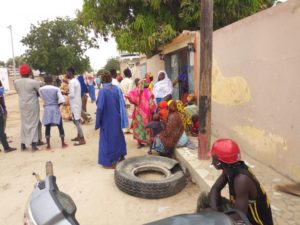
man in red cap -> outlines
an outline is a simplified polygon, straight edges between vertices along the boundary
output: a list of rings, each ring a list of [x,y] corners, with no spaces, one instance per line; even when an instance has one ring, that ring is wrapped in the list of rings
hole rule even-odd
[[[26,150],[28,145],[32,145],[32,150],[38,150],[37,146],[38,138],[38,126],[40,118],[40,111],[38,99],[38,92],[41,84],[37,81],[29,78],[31,70],[26,64],[22,64],[19,68],[19,72],[22,77],[14,82],[15,89],[19,96],[19,104],[21,116],[21,123],[22,121],[21,130],[21,150]]]
[[[219,211],[225,211],[231,208],[235,208],[245,213],[252,225],[272,225],[273,223],[270,203],[266,193],[255,176],[249,169],[247,165],[240,159],[240,150],[238,145],[231,139],[219,139],[214,143],[210,152],[213,166],[218,170],[222,170],[222,173],[212,187],[208,195],[201,194],[198,200],[197,213],[204,209],[208,208]],[[221,191],[227,184],[229,185],[229,190],[230,200],[221,197]],[[235,214],[232,218],[239,219]]]

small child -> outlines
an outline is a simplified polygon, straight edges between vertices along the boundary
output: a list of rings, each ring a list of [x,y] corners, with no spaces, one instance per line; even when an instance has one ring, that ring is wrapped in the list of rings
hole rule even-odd
[[[152,121],[150,121],[146,127],[146,128],[150,128],[151,130],[151,139],[150,148],[148,152],[148,154],[152,154],[152,149],[155,138],[162,130],[161,122],[160,121],[160,117],[158,113],[155,113],[153,116]]]
[[[193,136],[197,137],[199,132],[200,126],[199,115],[195,114],[193,115],[192,115],[191,119],[193,123],[192,125],[191,132],[192,136]]]

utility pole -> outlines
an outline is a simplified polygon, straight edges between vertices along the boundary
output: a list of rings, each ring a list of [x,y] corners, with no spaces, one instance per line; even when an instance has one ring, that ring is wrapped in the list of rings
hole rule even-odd
[[[200,26],[200,68],[199,91],[199,109],[200,125],[200,129],[198,139],[198,159],[205,160],[203,159],[208,159],[208,153],[210,149],[211,135],[211,100],[212,60],[212,48],[213,26],[213,0],[201,0],[200,9],[201,7]]]
[[[12,25],[10,25],[7,27],[10,31],[11,37],[12,52],[13,66],[14,79],[15,81],[16,75],[15,60],[14,53],[13,37],[12,34]]]

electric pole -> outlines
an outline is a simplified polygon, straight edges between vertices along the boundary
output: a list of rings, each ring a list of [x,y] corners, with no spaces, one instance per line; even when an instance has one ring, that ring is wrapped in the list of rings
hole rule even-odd
[[[199,109],[200,125],[200,129],[198,137],[198,158],[203,160],[204,159],[208,159],[208,152],[210,151],[211,133],[211,105],[212,65],[212,49],[213,27],[213,0],[201,0],[200,9],[201,7],[200,26],[200,67],[199,90]]]
[[[14,79],[15,81],[16,75],[15,60],[14,53],[13,37],[12,32],[12,25],[10,25],[7,27],[10,31],[11,37],[12,52],[13,66]]]

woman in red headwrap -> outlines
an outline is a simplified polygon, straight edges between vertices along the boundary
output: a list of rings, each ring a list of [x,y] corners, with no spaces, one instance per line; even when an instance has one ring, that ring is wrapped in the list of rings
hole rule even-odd
[[[149,89],[149,79],[144,79],[139,82],[138,88],[132,90],[125,96],[130,102],[130,103],[134,105],[134,110],[132,116],[132,121],[131,128],[133,131],[133,135],[134,139],[136,139],[138,143],[138,147],[140,148],[146,145],[149,145],[151,141],[150,138],[150,131],[145,128],[152,119],[152,116],[155,111],[156,107],[155,101],[153,93]]]
[[[162,101],[158,104],[159,114],[160,120],[165,121],[167,120],[169,112],[168,107],[167,101]]]
[[[155,141],[153,147],[160,155],[164,156],[171,157],[175,148],[175,147],[179,142],[180,138],[182,137],[184,133],[184,129],[181,118],[177,110],[176,102],[171,100],[168,107],[169,107],[169,111],[168,118],[164,123],[163,130],[155,137]]]

